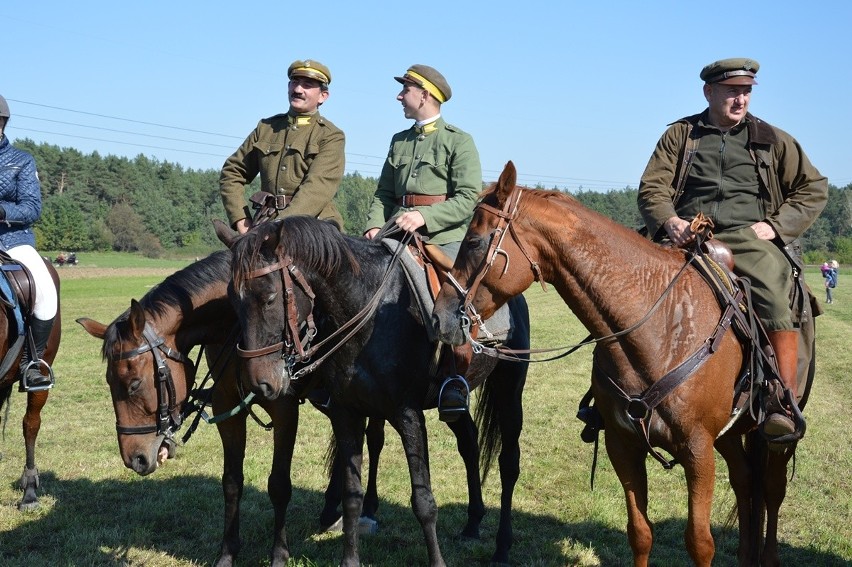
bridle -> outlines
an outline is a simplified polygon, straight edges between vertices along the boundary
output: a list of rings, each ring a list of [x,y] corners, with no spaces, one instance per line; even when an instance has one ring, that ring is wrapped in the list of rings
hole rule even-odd
[[[315,351],[311,347],[311,343],[316,336],[317,331],[313,316],[313,308],[315,300],[315,294],[299,268],[295,264],[289,254],[279,255],[277,262],[254,270],[245,275],[245,280],[253,279],[280,271],[287,317],[287,323],[284,327],[282,340],[272,345],[256,349],[242,349],[238,342],[236,346],[237,355],[242,358],[253,358],[267,355],[275,352],[282,351],[282,358],[289,357],[288,365],[291,369],[298,362],[308,362]],[[300,314],[295,295],[295,284],[299,287],[310,301],[310,308],[305,317],[306,331],[300,334]]]
[[[511,235],[519,249],[529,262],[536,281],[539,281],[544,291],[548,291],[539,266],[528,252],[514,228],[513,222],[517,216],[519,204],[522,196],[522,188],[516,185],[504,203],[503,208],[499,209],[481,201],[477,204],[476,209],[495,215],[498,219],[496,228],[492,231],[488,249],[480,265],[474,275],[472,284],[466,289],[447,271],[447,278],[463,299],[460,309],[462,316],[462,329],[469,339],[471,327],[478,327],[484,322],[473,305],[473,300],[481,283],[493,265],[498,256],[502,255],[505,259],[505,263],[501,277],[506,274],[509,267],[510,258],[508,254],[502,247],[503,242],[507,234]]]
[[[242,358],[253,358],[281,352],[281,358],[287,360],[288,374],[293,382],[315,370],[359,331],[372,317],[382,298],[384,290],[390,280],[392,269],[411,238],[411,234],[407,234],[395,252],[375,293],[369,302],[356,314],[327,337],[315,344],[311,343],[318,333],[313,318],[315,295],[308,282],[289,254],[279,252],[277,261],[269,265],[251,271],[244,276],[245,281],[280,271],[285,298],[287,323],[284,327],[282,340],[272,345],[255,349],[243,349],[237,344],[237,355]],[[294,284],[298,286],[310,300],[310,308],[305,318],[306,329],[303,336],[300,335],[301,322],[299,309],[294,295]],[[315,354],[333,341],[337,340],[317,360],[312,360]],[[294,371],[297,364],[306,365]]]
[[[171,441],[182,423],[183,418],[177,406],[175,387],[171,372],[163,355],[170,359],[192,367],[192,362],[180,352],[165,345],[165,339],[157,334],[146,320],[142,334],[146,343],[132,350],[121,352],[115,359],[123,360],[135,357],[148,352],[152,353],[155,364],[155,385],[157,393],[157,411],[156,424],[144,426],[124,426],[116,421],[116,429],[119,434],[128,435],[133,435],[154,433]]]

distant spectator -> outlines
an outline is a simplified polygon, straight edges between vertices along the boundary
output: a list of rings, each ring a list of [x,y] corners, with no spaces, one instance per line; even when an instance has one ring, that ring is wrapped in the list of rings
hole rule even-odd
[[[826,292],[826,303],[833,303],[832,290],[837,286],[838,277],[839,263],[835,260],[824,263],[821,269],[824,280]]]

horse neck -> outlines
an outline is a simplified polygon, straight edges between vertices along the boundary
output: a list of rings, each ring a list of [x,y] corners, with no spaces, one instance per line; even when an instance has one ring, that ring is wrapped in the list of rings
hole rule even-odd
[[[189,308],[169,302],[158,302],[156,295],[150,298],[151,302],[145,306],[146,317],[162,337],[168,342],[173,342],[179,350],[185,354],[195,346],[222,341],[225,335],[236,322],[236,318],[227,296],[227,282],[213,282],[213,283],[202,291],[191,296]],[[156,302],[157,308],[152,307]]]
[[[594,336],[601,337],[620,331],[636,323],[645,316],[683,265],[683,256],[663,249],[623,226],[582,206],[571,198],[559,199],[547,199],[547,206],[530,209],[516,229],[522,239],[534,247],[545,281],[551,283],[576,316]]]

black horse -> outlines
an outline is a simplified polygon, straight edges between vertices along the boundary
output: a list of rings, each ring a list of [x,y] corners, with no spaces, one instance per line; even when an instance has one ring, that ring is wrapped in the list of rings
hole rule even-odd
[[[344,565],[359,564],[357,523],[362,506],[361,468],[365,418],[385,418],[400,435],[410,469],[413,510],[424,532],[430,565],[444,565],[436,535],[437,508],[431,489],[424,409],[436,407],[437,389],[431,372],[437,347],[431,342],[402,267],[383,243],[341,235],[332,225],[306,217],[291,217],[257,226],[241,238],[223,224],[216,225],[220,239],[233,250],[233,301],[244,333],[241,348],[247,356],[246,369],[252,390],[268,398],[275,398],[301,380],[329,391],[330,403],[328,410],[345,470],[344,505]],[[474,354],[467,376],[473,386],[485,382],[476,414],[483,445],[482,460],[484,472],[498,450],[502,485],[501,512],[493,561],[506,564],[512,537],[511,516],[512,493],[519,474],[519,440],[522,424],[521,396],[527,369],[527,362],[505,361]],[[294,313],[287,300],[302,287],[315,298],[314,314],[318,341],[327,341],[305,369],[284,347]],[[529,347],[529,314],[522,296],[512,307],[513,331],[507,345],[520,351]],[[460,451],[465,437],[461,433],[472,425],[468,413],[450,426],[458,435]],[[472,498],[469,509],[469,521],[477,524],[481,517]],[[468,468],[468,482],[479,484],[478,476]],[[305,314],[298,314],[299,323],[305,323]]]

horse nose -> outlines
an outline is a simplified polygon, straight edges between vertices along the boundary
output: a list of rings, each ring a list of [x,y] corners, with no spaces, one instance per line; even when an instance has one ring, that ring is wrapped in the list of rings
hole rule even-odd
[[[274,386],[267,380],[261,380],[254,388],[256,393],[266,399],[271,401],[277,398],[279,393],[278,389]]]
[[[152,472],[151,461],[143,451],[138,453],[134,454],[126,464],[126,466],[138,474],[144,476]]]

